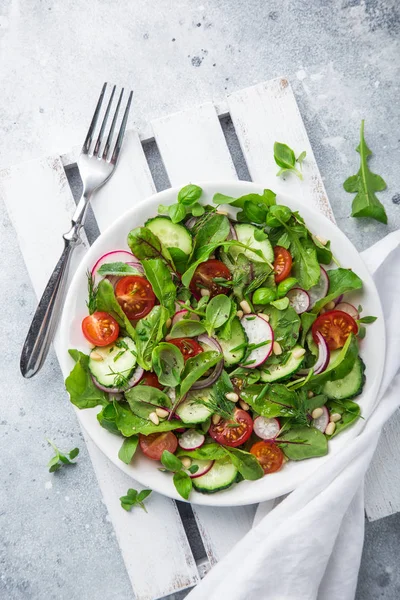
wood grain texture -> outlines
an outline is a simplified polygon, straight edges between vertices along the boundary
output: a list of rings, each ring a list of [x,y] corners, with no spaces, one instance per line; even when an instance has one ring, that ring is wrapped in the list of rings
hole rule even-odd
[[[171,185],[176,186],[203,180],[236,180],[237,176],[214,106],[209,103],[196,108],[181,112],[153,122],[155,136]],[[220,560],[247,532],[251,528],[255,513],[256,505],[244,507],[226,508],[206,507],[193,505],[193,510],[211,567]]]
[[[142,600],[152,600],[192,586],[200,579],[175,502],[155,493],[149,500],[151,517],[140,510],[128,513],[120,507],[119,498],[130,487],[136,487],[135,482],[111,463],[87,436],[85,436],[89,452],[120,546],[135,595]],[[36,294],[40,297],[63,246],[61,234],[69,229],[70,219],[75,206],[60,158],[56,156],[23,164],[0,172],[0,190],[19,240],[22,253]],[[153,186],[146,161],[138,151],[137,141],[130,135],[130,140],[125,148],[121,162],[122,169],[113,178],[112,201],[94,202],[96,216],[103,227],[107,225],[127,208],[126,197],[132,202],[153,192]],[[86,243],[76,249],[70,272],[71,276],[87,249]],[[135,178],[130,175],[129,165],[136,151]],[[66,350],[60,346],[57,335],[54,344],[58,355]],[[35,210],[26,211],[26,200],[28,196]],[[127,156],[126,148],[134,153]]]
[[[229,110],[252,180],[272,189],[277,193],[281,192],[294,197],[309,207],[313,207],[333,221],[334,217],[324,186],[293,91],[286,78],[280,77],[231,94],[228,98]],[[285,143],[295,150],[296,157],[305,149],[307,156],[303,164],[303,182],[293,172],[280,177],[275,176],[279,169],[274,160],[273,147],[275,141]]]

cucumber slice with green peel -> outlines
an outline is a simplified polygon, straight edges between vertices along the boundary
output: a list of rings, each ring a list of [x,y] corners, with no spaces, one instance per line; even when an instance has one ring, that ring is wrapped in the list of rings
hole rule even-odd
[[[157,217],[147,221],[145,225],[153,234],[157,236],[164,246],[168,248],[178,248],[188,255],[191,253],[193,245],[192,242],[192,237],[188,230],[183,226],[179,224],[175,224],[169,219],[165,217]]]
[[[216,460],[210,470],[205,474],[199,477],[192,479],[193,486],[197,491],[210,494],[229,488],[236,480],[238,472],[235,466],[231,462],[229,458],[227,458]]]
[[[93,348],[89,356],[88,368],[100,385],[111,388],[116,387],[124,387],[119,385],[124,378],[129,379],[136,364],[136,345],[130,337],[119,338],[114,344],[106,346]]]
[[[235,317],[232,322],[231,331],[231,336],[229,340],[224,340],[220,338],[217,338],[222,350],[225,363],[225,366],[231,366],[240,362],[244,357],[246,349],[245,347],[235,350],[234,349],[246,343],[247,341],[247,337],[238,317]]]
[[[362,392],[365,381],[365,374],[364,376],[365,364],[359,356],[355,362],[353,368],[347,376],[340,380],[326,382],[323,388],[323,393],[327,395],[329,399],[342,400],[352,398],[361,394]]]
[[[213,413],[213,409],[208,407],[207,404],[211,399],[212,388],[205,388],[198,390],[192,391],[188,393],[184,401],[179,405],[175,411],[182,421],[184,423],[201,423],[207,420],[209,416]]]
[[[248,224],[238,224],[234,226],[237,235],[238,241],[257,250],[261,251],[266,261],[272,263],[274,260],[274,254],[272,246],[268,239],[260,242],[256,240],[254,235],[258,228]],[[261,257],[249,250],[233,245],[229,250],[231,255],[235,257],[242,253],[250,260],[256,262],[265,262]]]
[[[292,354],[297,352],[295,351],[304,350],[300,345],[296,345],[291,351],[288,359],[284,365],[276,364],[272,364],[265,367],[261,372],[261,380],[265,382],[272,382],[282,380],[288,378],[293,374],[297,372],[305,358],[305,353],[300,358],[296,358]]]

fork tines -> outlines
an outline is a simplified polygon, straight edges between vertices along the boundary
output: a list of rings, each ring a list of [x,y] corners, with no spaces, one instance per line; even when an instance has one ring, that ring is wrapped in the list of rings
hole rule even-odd
[[[102,153],[101,149],[108,118],[113,102],[116,89],[114,84],[111,93],[103,119],[94,148],[92,154],[100,159],[106,160],[114,164],[116,163],[120,152],[125,131],[131,104],[133,92],[130,91],[128,99],[115,143],[112,151],[110,152],[113,140],[114,133],[122,100],[124,93],[124,88],[121,90],[114,113],[111,125]],[[94,136],[94,134],[101,110],[102,104],[106,93],[107,83],[104,83],[99,98],[82,150],[82,154],[91,154],[90,150]]]

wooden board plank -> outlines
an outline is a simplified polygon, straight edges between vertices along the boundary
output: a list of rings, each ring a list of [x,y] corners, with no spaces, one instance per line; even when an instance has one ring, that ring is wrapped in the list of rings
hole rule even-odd
[[[252,180],[274,190],[296,198],[308,206],[312,206],[334,221],[333,215],[320,173],[291,87],[286,78],[280,77],[231,94],[228,98],[228,104],[231,116]],[[303,182],[294,173],[287,174],[284,179],[276,176],[278,169],[273,156],[273,146],[275,141],[286,143],[294,150],[297,156],[305,149],[307,156],[303,164]]]
[[[204,180],[236,180],[237,176],[214,106],[209,103],[157,120],[152,123],[156,141],[172,186],[184,185],[190,181],[194,182]],[[256,506],[225,508],[206,507],[193,505],[193,510],[210,564],[213,565],[225,555],[251,528],[255,512]]]
[[[172,186],[177,186],[192,182],[207,180],[231,180],[237,178],[236,171],[223,134],[214,105],[210,103],[206,103],[195,108],[187,110],[158,119],[152,122],[154,134]]]
[[[142,600],[152,600],[194,585],[199,579],[197,569],[174,501],[155,494],[152,499],[152,520],[140,511],[130,514],[121,509],[118,497],[134,484],[131,478],[114,467],[91,440],[87,440],[89,453],[118,539],[135,595]],[[18,236],[22,253],[36,293],[40,295],[62,249],[62,233],[68,229],[74,208],[74,203],[59,156],[30,162],[0,172],[0,193],[5,203]],[[149,195],[154,189],[144,155],[136,154],[136,163],[132,166],[139,182],[136,188],[136,179],[126,179],[127,170],[121,169],[121,179],[113,182],[115,197],[112,202],[98,202],[95,211],[100,222],[107,224],[117,217],[126,207],[123,202],[119,205],[119,198],[128,195],[133,201],[142,194]],[[32,236],[34,214],[37,219],[37,224],[41,226],[41,236]],[[75,264],[83,257],[87,247],[81,246],[76,249]],[[35,207],[35,212],[26,210],[25,200],[28,196]],[[55,346],[57,354],[63,352],[56,337]],[[131,145],[138,143],[132,138],[124,150],[131,149]],[[122,166],[128,157],[121,159]]]

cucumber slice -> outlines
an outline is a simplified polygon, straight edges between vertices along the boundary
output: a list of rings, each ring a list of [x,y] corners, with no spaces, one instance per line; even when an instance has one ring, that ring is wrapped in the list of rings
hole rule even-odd
[[[145,225],[152,231],[152,233],[158,237],[164,246],[168,248],[178,248],[188,255],[192,252],[192,237],[188,230],[183,226],[179,224],[174,224],[170,219],[163,217],[157,217],[147,221]]]
[[[353,368],[347,376],[340,380],[326,382],[323,389],[323,393],[327,395],[330,399],[341,400],[352,398],[361,394],[362,392],[365,381],[364,371],[365,367],[364,363],[360,357],[358,357],[355,362]]]
[[[235,227],[236,234],[239,242],[247,245],[256,250],[260,250],[267,261],[272,262],[274,261],[274,255],[272,246],[268,239],[259,242],[255,239],[254,234],[257,230],[257,228],[248,224],[237,224]],[[256,254],[248,250],[233,245],[230,249],[231,255],[235,257],[241,253],[242,253],[250,260],[254,262],[264,262],[263,259]]]
[[[212,409],[205,405],[211,398],[211,388],[205,388],[203,389],[189,392],[185,400],[177,407],[176,412],[181,419],[183,423],[201,423],[207,420],[209,416],[213,413]]]
[[[202,476],[192,479],[193,487],[198,491],[204,493],[214,493],[230,487],[235,482],[238,472],[235,466],[231,462],[229,458],[227,458],[216,460],[210,470]]]
[[[91,373],[102,386],[109,387],[121,387],[117,385],[121,375],[125,378],[129,378],[136,364],[136,346],[132,339],[128,337],[124,337],[117,340],[114,344],[103,347],[94,347],[90,353],[88,366]],[[92,358],[93,352],[96,359]]]
[[[239,319],[235,317],[232,322],[231,331],[231,338],[228,340],[224,340],[218,337],[218,341],[222,349],[225,365],[226,366],[231,366],[237,364],[243,359],[245,352],[245,348],[240,349],[233,352],[233,349],[247,342],[247,337]]]
[[[284,365],[274,364],[266,366],[261,372],[261,380],[265,382],[272,382],[288,378],[299,369],[305,357],[305,354],[299,358],[295,358],[293,355],[294,351],[303,349],[300,345],[296,345],[290,353],[290,357]]]

